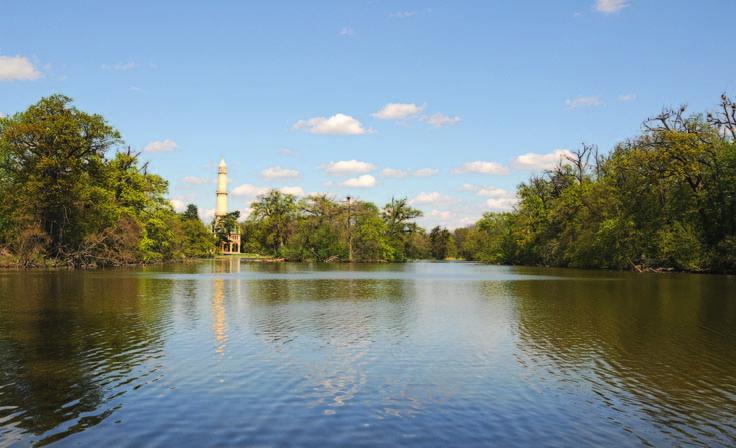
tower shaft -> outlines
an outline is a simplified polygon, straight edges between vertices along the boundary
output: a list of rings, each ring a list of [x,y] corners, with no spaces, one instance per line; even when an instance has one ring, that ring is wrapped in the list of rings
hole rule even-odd
[[[216,196],[216,205],[215,216],[218,217],[225,216],[228,212],[228,201],[227,178],[227,167],[223,159],[218,166],[218,174]]]

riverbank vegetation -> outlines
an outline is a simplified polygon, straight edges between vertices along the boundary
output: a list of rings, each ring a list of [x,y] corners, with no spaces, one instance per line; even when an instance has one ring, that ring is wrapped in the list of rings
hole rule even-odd
[[[198,218],[196,209],[177,215],[166,198],[167,180],[148,172],[148,166],[140,162],[137,154],[128,150],[112,151],[121,147],[121,135],[99,115],[85,113],[73,107],[69,98],[59,94],[43,99],[23,112],[0,119],[0,256],[3,264],[27,267],[44,266],[94,267],[168,260],[190,256],[211,255],[214,242],[212,234]]]
[[[474,225],[452,231],[438,226],[428,232],[415,222],[422,214],[405,199],[393,199],[382,207],[352,198],[340,201],[321,194],[300,198],[274,190],[258,197],[250,206],[252,212],[242,221],[236,211],[209,227],[200,220],[196,206],[190,204],[184,213],[176,213],[166,198],[168,183],[150,171],[134,152],[122,149],[121,135],[100,116],[76,110],[68,97],[53,95],[12,116],[0,118],[0,265],[91,267],[153,262],[214,255],[216,245],[238,227],[242,236],[241,252],[294,261],[402,261],[426,258],[457,258],[493,263],[616,269],[735,272],[736,264],[736,105],[724,95],[716,113],[689,116],[684,107],[665,111],[644,123],[642,134],[616,146],[609,154],[601,154],[595,146],[585,145],[562,160],[557,167],[518,185],[518,203],[511,212],[487,213]]]
[[[487,213],[473,227],[455,231],[458,253],[463,258],[493,263],[616,269],[736,272],[736,104],[724,94],[716,113],[687,115],[685,107],[665,111],[644,123],[642,134],[616,146],[610,154],[601,155],[594,146],[584,145],[556,168],[522,183],[517,189],[518,205],[510,213]]]

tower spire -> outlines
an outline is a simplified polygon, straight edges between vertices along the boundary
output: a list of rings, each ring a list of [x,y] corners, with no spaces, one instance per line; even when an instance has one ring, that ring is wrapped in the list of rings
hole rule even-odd
[[[218,166],[218,173],[216,197],[216,205],[215,216],[218,217],[225,216],[228,212],[228,201],[227,178],[227,166],[223,157]]]

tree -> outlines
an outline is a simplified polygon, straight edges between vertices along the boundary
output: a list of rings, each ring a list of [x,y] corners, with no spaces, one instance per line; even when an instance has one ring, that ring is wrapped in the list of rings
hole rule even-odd
[[[84,222],[89,219],[89,215],[108,195],[98,188],[104,177],[104,156],[106,152],[120,142],[120,134],[99,115],[82,112],[71,106],[71,99],[61,95],[54,95],[43,99],[22,112],[3,120],[0,144],[4,165],[3,170],[9,177],[8,186],[15,194],[5,202],[15,219],[32,221],[38,224],[49,238],[48,253],[52,256],[60,256],[75,248],[84,237]]]
[[[390,202],[383,207],[382,216],[387,228],[387,234],[389,242],[393,249],[395,261],[402,261],[407,259],[407,254],[411,252],[410,244],[412,240],[412,235],[418,232],[420,228],[413,220],[422,216],[422,211],[410,207],[406,198],[398,199],[392,198]]]
[[[259,196],[257,200],[251,204],[251,211],[250,218],[260,224],[264,229],[265,246],[269,248],[274,255],[279,255],[287,243],[293,229],[297,214],[296,197],[293,195],[283,193],[277,190],[273,190],[263,195]]]
[[[185,211],[182,214],[182,219],[187,220],[199,220],[199,214],[197,206],[194,204],[188,204]]]
[[[455,244],[451,233],[445,228],[438,226],[431,230],[429,237],[432,257],[437,260],[444,260],[449,256],[451,246]]]

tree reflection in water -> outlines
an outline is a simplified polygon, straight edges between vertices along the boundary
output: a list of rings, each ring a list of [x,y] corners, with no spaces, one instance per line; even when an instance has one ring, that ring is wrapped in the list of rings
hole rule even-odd
[[[162,354],[162,332],[167,324],[167,313],[172,283],[121,275],[63,272],[52,273],[24,273],[20,275],[0,275],[0,366],[0,419],[4,427],[3,439],[12,441],[26,431],[40,437],[36,440],[48,443],[97,424],[112,414],[119,404],[119,397],[132,387],[145,383],[156,376],[156,360]],[[129,383],[127,387],[120,387],[121,382]],[[12,305],[13,313],[7,312]]]

